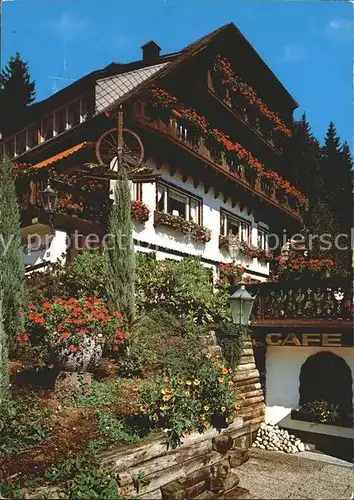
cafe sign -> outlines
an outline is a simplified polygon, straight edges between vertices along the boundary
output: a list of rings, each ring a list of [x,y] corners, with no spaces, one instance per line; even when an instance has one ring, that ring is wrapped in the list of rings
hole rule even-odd
[[[260,347],[265,345],[270,346],[287,346],[310,347],[338,347],[353,346],[353,339],[350,340],[347,335],[340,333],[298,333],[279,332],[275,333],[269,333],[265,334],[264,340],[259,340],[253,337],[253,345],[256,347]]]

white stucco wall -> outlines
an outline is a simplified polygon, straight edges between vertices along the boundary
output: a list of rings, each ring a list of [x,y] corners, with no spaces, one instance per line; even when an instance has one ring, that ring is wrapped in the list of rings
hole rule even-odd
[[[297,409],[299,404],[299,380],[301,367],[308,357],[319,352],[331,352],[344,359],[351,370],[353,381],[354,381],[354,347],[337,347],[339,348],[317,347],[273,346],[267,346],[266,357],[266,422],[276,423],[280,421],[290,414],[291,409]]]
[[[134,238],[140,241],[164,248],[171,251],[180,252],[201,256],[205,259],[218,262],[231,262],[231,258],[228,252],[220,251],[219,246],[220,222],[220,209],[222,208],[235,215],[249,221],[252,226],[252,244],[257,246],[257,226],[252,213],[248,216],[247,209],[241,210],[238,203],[233,209],[230,201],[224,204],[222,194],[215,200],[213,188],[205,195],[204,188],[202,183],[195,188],[190,176],[184,184],[178,171],[172,178],[166,165],[158,171],[162,175],[161,180],[165,180],[179,188],[183,189],[203,199],[203,225],[212,230],[212,236],[210,242],[203,244],[191,241],[184,235],[163,226],[155,228],[153,224],[153,214],[156,207],[156,183],[143,183],[142,188],[142,200],[150,207],[150,219],[144,224],[135,224]],[[269,265],[256,259],[249,259],[241,256],[236,260],[250,270],[267,275],[269,274]],[[262,225],[269,230],[270,221],[262,221]],[[146,162],[150,167],[154,168],[154,162]],[[172,257],[168,252],[166,256]]]
[[[24,247],[23,257],[23,261],[25,266],[34,266],[40,264],[45,261],[52,263],[56,262],[58,259],[62,259],[62,253],[66,254],[66,249],[67,243],[66,238],[67,234],[65,231],[55,230],[55,235],[47,234],[43,234],[41,235],[43,243],[46,247],[39,250],[35,250],[35,248],[38,248],[38,243],[34,242],[32,249],[30,246]]]

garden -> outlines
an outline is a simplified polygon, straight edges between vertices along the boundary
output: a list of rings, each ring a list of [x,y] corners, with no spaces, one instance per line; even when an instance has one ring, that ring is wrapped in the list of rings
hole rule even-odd
[[[0,233],[10,243],[0,262],[1,305],[0,326],[0,383],[1,387],[0,454],[0,494],[6,498],[26,498],[32,494],[37,498],[48,498],[48,488],[55,486],[59,498],[120,498],[119,479],[100,464],[100,453],[122,445],[138,443],[159,436],[167,449],[179,446],[187,434],[212,428],[221,429],[227,427],[237,414],[238,406],[233,377],[246,332],[232,323],[228,305],[229,283],[221,280],[216,290],[210,272],[195,258],[186,258],[180,261],[158,261],[153,254],[135,254],[131,238],[124,245],[114,244],[111,249],[80,253],[73,262],[52,264],[43,271],[25,275],[23,267],[18,204],[14,187],[11,163],[5,158],[1,165],[4,181],[2,187]],[[124,177],[117,185],[108,223],[113,244],[121,234],[132,234],[130,190]],[[223,356],[212,354],[204,342],[211,330],[223,338]]]

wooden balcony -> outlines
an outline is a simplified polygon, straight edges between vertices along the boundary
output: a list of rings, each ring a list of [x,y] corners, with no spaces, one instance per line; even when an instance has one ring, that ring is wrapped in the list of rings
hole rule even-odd
[[[272,123],[253,106],[249,104],[243,96],[235,94],[231,97],[229,90],[225,87],[218,84],[213,77],[212,72],[208,70],[207,83],[208,93],[213,96],[219,103],[230,111],[236,118],[265,144],[276,153],[279,155],[282,154],[283,148],[281,136],[281,132],[274,132],[272,129]]]
[[[257,195],[265,202],[274,206],[280,209],[287,214],[298,221],[302,221],[301,207],[294,196],[287,194],[283,188],[275,188],[270,180],[260,178],[256,172],[246,164],[242,164],[234,157],[223,152],[219,149],[214,149],[207,142],[203,136],[194,132],[192,128],[183,123],[177,118],[168,118],[164,121],[150,118],[147,113],[145,103],[139,102],[134,115],[134,121],[145,128],[155,131],[167,137],[181,148],[187,151],[196,157],[206,165],[212,168],[239,185],[249,192],[251,196]]]
[[[322,328],[334,330],[352,329],[353,325],[352,300],[352,287],[348,278],[335,278],[325,279],[303,278],[303,279],[247,285],[247,289],[251,294],[256,296],[253,312],[253,318],[252,325],[256,327],[273,328],[290,328],[294,329]]]

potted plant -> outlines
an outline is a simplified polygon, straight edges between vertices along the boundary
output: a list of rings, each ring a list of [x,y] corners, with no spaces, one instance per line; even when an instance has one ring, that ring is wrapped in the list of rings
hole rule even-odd
[[[132,201],[131,214],[131,219],[135,222],[141,223],[142,224],[149,220],[150,212],[149,208],[146,204],[139,200],[134,200]]]
[[[31,343],[42,343],[47,350],[50,361],[57,365],[60,370],[72,372],[85,372],[94,367],[102,356],[104,349],[117,352],[127,336],[122,327],[121,313],[116,312],[110,313],[101,299],[93,297],[79,299],[73,298],[66,299],[57,298],[50,302],[46,301],[40,307],[30,304],[27,316],[27,324]]]
[[[240,264],[236,264],[233,260],[231,263],[224,264],[220,264],[219,268],[220,276],[220,281],[228,281],[231,285],[236,286],[241,280],[243,274],[245,270],[244,266]]]

